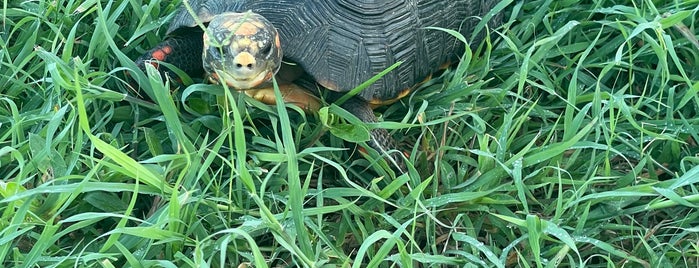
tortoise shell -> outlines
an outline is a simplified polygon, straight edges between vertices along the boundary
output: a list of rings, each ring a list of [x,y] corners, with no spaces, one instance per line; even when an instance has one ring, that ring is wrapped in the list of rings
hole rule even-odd
[[[499,1],[491,0],[278,0],[273,1],[263,0],[189,0],[189,4],[201,22],[207,23],[215,15],[226,12],[242,12],[250,10],[268,19],[279,31],[285,60],[297,63],[321,85],[332,90],[342,92],[352,89],[399,61],[403,63],[361,92],[359,96],[370,103],[376,103],[397,98],[402,93],[463,53],[463,43],[444,31],[426,28],[435,27],[456,30],[468,38],[480,19]],[[196,21],[184,5],[175,15],[167,33],[196,26]],[[489,23],[498,23],[496,18]]]

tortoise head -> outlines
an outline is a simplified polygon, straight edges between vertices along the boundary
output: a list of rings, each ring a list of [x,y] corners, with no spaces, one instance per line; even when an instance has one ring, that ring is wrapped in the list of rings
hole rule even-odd
[[[203,66],[211,83],[225,83],[230,87],[241,90],[250,89],[270,80],[279,69],[281,64],[282,56],[281,46],[277,30],[266,18],[248,11],[247,13],[225,13],[215,16],[210,22],[204,34]]]

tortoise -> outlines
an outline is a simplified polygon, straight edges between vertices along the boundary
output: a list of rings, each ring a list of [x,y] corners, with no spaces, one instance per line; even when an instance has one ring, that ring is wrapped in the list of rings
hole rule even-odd
[[[141,67],[148,62],[164,61],[172,64],[193,77],[205,74],[210,82],[225,84],[237,90],[242,90],[257,99],[270,104],[275,102],[274,93],[270,86],[270,78],[284,65],[277,77],[284,76],[293,81],[296,77],[304,77],[330,92],[347,92],[399,61],[403,63],[340,105],[364,122],[378,122],[372,108],[398,99],[408,94],[411,89],[447,64],[456,60],[463,52],[463,43],[445,31],[433,27],[455,30],[469,37],[477,24],[499,1],[493,0],[240,0],[188,0],[175,14],[167,31],[168,36],[163,42],[140,57],[136,62]],[[281,89],[285,100],[309,110],[316,109],[319,105],[307,83],[287,83]],[[380,153],[397,148],[393,140],[384,128],[371,129],[369,145]],[[404,162],[399,152],[390,155],[397,170],[405,171]],[[500,22],[499,16],[495,16],[488,22],[493,27]],[[282,64],[282,57],[293,64]]]

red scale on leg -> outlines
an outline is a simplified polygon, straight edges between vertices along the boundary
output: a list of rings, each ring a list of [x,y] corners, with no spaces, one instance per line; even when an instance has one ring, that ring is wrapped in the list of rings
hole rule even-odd
[[[168,55],[172,53],[172,47],[168,45],[167,45],[157,49],[151,53],[151,57],[156,60],[161,61],[165,61],[168,56]]]
[[[169,73],[172,78],[178,77],[174,73],[169,70],[160,69],[158,62],[166,62],[178,68],[193,77],[202,76],[204,71],[203,70],[201,57],[203,46],[203,41],[196,36],[202,34],[193,33],[186,33],[184,34],[172,36],[164,41],[154,48],[145,53],[135,61],[140,69],[145,70],[145,64],[148,63],[160,70],[161,74]]]

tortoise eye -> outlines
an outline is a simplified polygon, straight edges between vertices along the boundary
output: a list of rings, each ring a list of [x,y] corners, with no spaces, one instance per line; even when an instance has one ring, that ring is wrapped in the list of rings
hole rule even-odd
[[[262,55],[270,56],[268,55],[270,54],[272,47],[272,43],[270,42],[265,42],[264,41],[263,46],[260,51]]]
[[[213,46],[208,49],[209,56],[216,59],[220,59],[221,57],[221,52],[219,47],[218,47]]]

